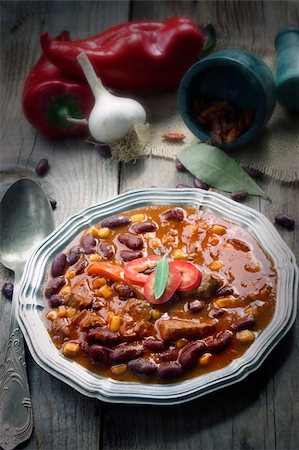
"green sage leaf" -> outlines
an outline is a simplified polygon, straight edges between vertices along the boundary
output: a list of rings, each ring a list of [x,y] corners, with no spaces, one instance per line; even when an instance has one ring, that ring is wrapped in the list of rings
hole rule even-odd
[[[159,299],[164,293],[167,285],[169,273],[169,266],[168,261],[166,257],[163,257],[159,262],[157,266],[156,265],[154,280],[154,295],[156,299]]]
[[[183,150],[178,156],[179,161],[186,167],[189,172],[215,189],[227,192],[245,191],[252,195],[268,198],[264,192],[249,175],[235,160],[230,157],[223,151],[213,146],[204,143],[200,143]]]

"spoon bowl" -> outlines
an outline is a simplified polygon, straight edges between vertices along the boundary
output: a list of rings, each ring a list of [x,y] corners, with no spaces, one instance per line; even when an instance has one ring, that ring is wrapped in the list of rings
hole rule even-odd
[[[4,266],[16,272],[21,269],[36,245],[42,241],[54,228],[53,215],[48,200],[39,184],[29,179],[21,179],[12,185],[5,194],[0,205],[0,260]]]
[[[25,263],[34,249],[54,228],[53,214],[50,203],[39,184],[29,179],[21,179],[12,185],[5,194],[0,204],[0,260],[3,265],[15,272],[10,329],[10,333],[7,345],[5,362],[0,383],[0,446],[6,450],[13,448],[30,437],[32,430],[32,415],[30,395],[26,370],[23,337],[15,316],[16,304],[19,293],[19,284]]]

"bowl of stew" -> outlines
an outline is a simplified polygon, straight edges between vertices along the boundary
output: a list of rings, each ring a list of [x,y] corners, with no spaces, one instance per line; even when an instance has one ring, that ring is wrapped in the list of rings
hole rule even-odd
[[[32,356],[41,367],[84,394],[109,402],[153,404],[175,404],[188,401],[241,380],[260,365],[295,321],[298,272],[294,256],[271,224],[262,214],[216,193],[192,189],[145,189],[125,193],[111,200],[95,205],[72,217],[56,229],[35,251],[26,265],[21,283],[17,316]]]

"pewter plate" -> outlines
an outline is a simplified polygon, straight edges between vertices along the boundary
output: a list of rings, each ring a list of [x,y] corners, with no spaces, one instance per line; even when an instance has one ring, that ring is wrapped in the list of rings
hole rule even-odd
[[[167,405],[184,403],[244,379],[248,374],[257,369],[295,322],[298,281],[298,270],[294,256],[271,223],[261,213],[231,200],[219,194],[198,189],[143,189],[124,193],[111,200],[92,206],[73,216],[63,223],[34,251],[26,265],[21,282],[17,311],[17,318],[31,353],[36,362],[47,371],[85,395],[112,403],[153,404]],[[83,230],[111,215],[152,204],[167,204],[191,206],[204,210],[208,210],[217,216],[239,225],[251,233],[273,260],[278,275],[277,302],[274,317],[266,328],[244,354],[222,369],[188,380],[166,384],[151,384],[132,382],[122,382],[96,375],[73,361],[62,356],[51,341],[43,321],[43,302],[42,293],[47,271],[54,255],[63,249]]]

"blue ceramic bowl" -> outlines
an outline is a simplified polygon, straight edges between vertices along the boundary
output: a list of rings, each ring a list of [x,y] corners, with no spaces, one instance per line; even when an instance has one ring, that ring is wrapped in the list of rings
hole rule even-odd
[[[178,104],[180,113],[188,128],[202,141],[207,141],[211,138],[209,129],[198,121],[194,105],[194,100],[202,96],[213,97],[228,101],[239,108],[251,108],[255,110],[255,117],[249,129],[242,134],[232,143],[213,144],[223,149],[231,149],[247,144],[257,136],[269,120],[274,110],[276,102],[276,87],[273,75],[268,66],[259,58],[247,52],[235,49],[227,49],[216,52],[196,63],[187,71],[182,80],[178,92]]]

